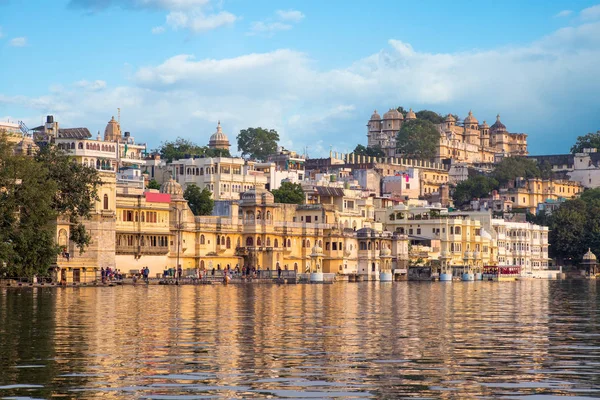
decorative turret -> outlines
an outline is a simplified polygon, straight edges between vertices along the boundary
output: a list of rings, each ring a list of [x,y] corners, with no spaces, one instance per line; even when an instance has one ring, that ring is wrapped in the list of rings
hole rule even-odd
[[[229,150],[230,146],[230,143],[227,136],[223,133],[221,128],[220,121],[218,121],[217,129],[215,133],[211,135],[208,147],[214,149],[218,149]]]
[[[495,132],[506,132],[506,127],[500,120],[500,116],[498,113],[496,121],[491,127],[491,130]]]
[[[113,115],[111,119],[108,123],[105,129],[104,138],[105,142],[106,141],[116,142],[121,140],[121,131],[119,123],[114,119]]]
[[[161,193],[170,194],[173,198],[174,199],[183,199],[183,190],[181,185],[176,181],[172,178],[170,180],[165,182],[161,185],[160,192]]]
[[[410,108],[405,117],[405,121],[412,120],[416,119],[416,115],[413,111],[412,108]]]

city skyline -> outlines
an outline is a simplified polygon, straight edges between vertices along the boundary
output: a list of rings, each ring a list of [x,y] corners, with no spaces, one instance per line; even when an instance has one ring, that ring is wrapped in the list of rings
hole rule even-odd
[[[22,119],[31,127],[38,125],[46,114],[55,114],[64,127],[87,126],[95,135],[120,107],[122,128],[154,148],[178,135],[204,145],[220,120],[232,144],[239,130],[254,125],[279,130],[282,146],[300,151],[306,146],[311,157],[326,155],[330,149],[348,153],[357,143],[366,144],[366,121],[375,108],[382,113],[395,106],[457,114],[463,119],[470,109],[479,120],[491,123],[499,112],[510,131],[528,133],[531,154],[567,153],[577,136],[600,129],[600,101],[596,97],[600,84],[594,74],[600,59],[600,5],[590,1],[558,1],[542,7],[533,3],[505,2],[501,5],[429,2],[423,4],[375,2],[367,9],[352,9],[339,2],[253,2],[252,8],[240,1],[182,0],[65,0],[50,8],[42,2],[30,1],[25,15],[23,2],[0,0],[0,47],[7,62],[0,67],[1,76],[11,77],[0,91],[0,119]]]

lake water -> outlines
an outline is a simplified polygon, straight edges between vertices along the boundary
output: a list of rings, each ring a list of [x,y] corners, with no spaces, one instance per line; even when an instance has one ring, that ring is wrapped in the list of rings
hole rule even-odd
[[[141,286],[136,287],[0,289],[0,398],[168,399],[231,398],[321,398],[325,397],[362,398],[554,398],[560,396],[587,398],[600,396],[600,302],[596,281],[535,281],[516,282],[388,283],[367,282],[320,285]]]

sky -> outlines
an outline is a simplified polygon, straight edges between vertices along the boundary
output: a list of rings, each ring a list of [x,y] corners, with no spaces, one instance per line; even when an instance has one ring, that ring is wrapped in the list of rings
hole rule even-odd
[[[531,155],[567,153],[578,136],[600,130],[600,5],[597,0],[461,1],[341,0],[0,0],[0,120],[23,121],[30,127],[38,126],[49,113],[64,127],[85,127],[100,133],[120,107],[121,128],[152,149],[179,136],[206,145],[219,120],[236,153],[235,137],[241,129],[258,126],[279,131],[282,146],[313,157],[326,156],[330,150],[349,153],[358,143],[366,144],[366,123],[376,108],[381,114],[393,107],[433,110],[441,114],[452,113],[464,118],[471,109],[475,117],[492,125],[498,113],[510,132],[527,133]]]

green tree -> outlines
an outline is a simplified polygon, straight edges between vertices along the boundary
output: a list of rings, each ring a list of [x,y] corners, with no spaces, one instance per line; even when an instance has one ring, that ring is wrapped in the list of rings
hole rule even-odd
[[[161,186],[155,179],[151,179],[153,180],[150,180],[147,186],[148,189],[154,189],[159,190]]]
[[[483,198],[489,196],[491,191],[498,188],[498,181],[487,176],[479,175],[470,178],[457,184],[452,196],[454,201],[455,206],[460,207],[467,204],[472,200],[476,198]]]
[[[445,118],[433,111],[427,110],[423,110],[416,112],[415,116],[419,119],[427,120],[433,123],[434,124],[440,124],[444,122]]]
[[[383,151],[380,146],[372,147],[366,147],[360,144],[358,144],[354,150],[353,152],[354,154],[382,158],[380,157],[385,157],[385,153]]]
[[[48,179],[57,183],[57,189],[54,193],[52,207],[55,212],[62,216],[67,217],[72,225],[70,238],[76,245],[82,253],[89,244],[91,239],[82,221],[91,218],[91,212],[95,209],[98,196],[97,191],[102,182],[97,170],[91,167],[75,162],[72,157],[52,145],[41,146],[35,157],[35,161],[44,166],[48,172]]]
[[[494,170],[491,174],[492,177],[498,181],[500,185],[504,185],[513,180],[519,177],[522,177],[527,179],[534,178],[542,178],[542,172],[539,167],[539,166],[535,160],[519,157],[505,157],[500,163],[496,164]]]
[[[600,149],[600,130],[595,133],[589,133],[583,136],[579,136],[575,144],[571,148],[571,153],[573,154],[578,153],[582,153],[584,148],[589,148]]]
[[[183,159],[187,157],[231,157],[229,150],[221,149],[211,149],[206,146],[201,146],[189,140],[179,137],[172,141],[162,142],[159,148],[153,151],[160,154],[161,158],[166,159],[169,163],[174,160]]]
[[[403,107],[404,106],[399,106],[398,108],[397,106],[397,111],[399,111],[402,115],[404,117],[406,116],[407,112]]]
[[[188,202],[190,208],[194,215],[211,215],[212,211],[214,207],[214,201],[211,197],[212,195],[211,191],[205,187],[201,190],[198,186],[194,184],[189,184],[184,192],[184,197]]]
[[[434,124],[428,120],[416,119],[404,123],[397,136],[397,149],[399,153],[403,154],[403,157],[407,158],[423,160],[430,160],[434,158],[439,144],[440,134],[438,130]]]
[[[276,153],[277,149],[277,145],[279,138],[278,132],[270,128],[269,130],[260,127],[256,128],[249,128],[241,130],[237,137],[238,151],[242,151],[242,157],[249,157],[253,159],[264,161],[268,156]]]
[[[97,199],[97,188],[100,182],[96,169],[83,166],[52,146],[42,147],[34,158],[14,154],[11,145],[0,137],[0,275],[29,276],[36,274],[46,274],[50,266],[55,260],[59,250],[54,240],[56,233],[56,219],[59,215],[67,217],[72,224],[71,238],[82,252],[91,240],[82,221],[89,217]]]
[[[288,182],[282,182],[282,183],[279,189],[272,190],[274,197],[275,203],[298,204],[303,204],[305,198],[303,190],[301,185],[299,184]]]
[[[558,258],[561,262],[567,262],[580,259],[587,249],[588,246],[593,247],[596,252],[600,247],[592,246],[589,240],[591,236],[597,236],[600,231],[597,228],[595,232],[588,232],[587,229],[589,215],[586,201],[580,199],[576,199],[565,202],[559,209],[553,211],[550,221],[549,230],[550,228],[549,240],[551,256]],[[598,225],[596,221],[589,225]],[[590,216],[597,220],[599,217]]]

